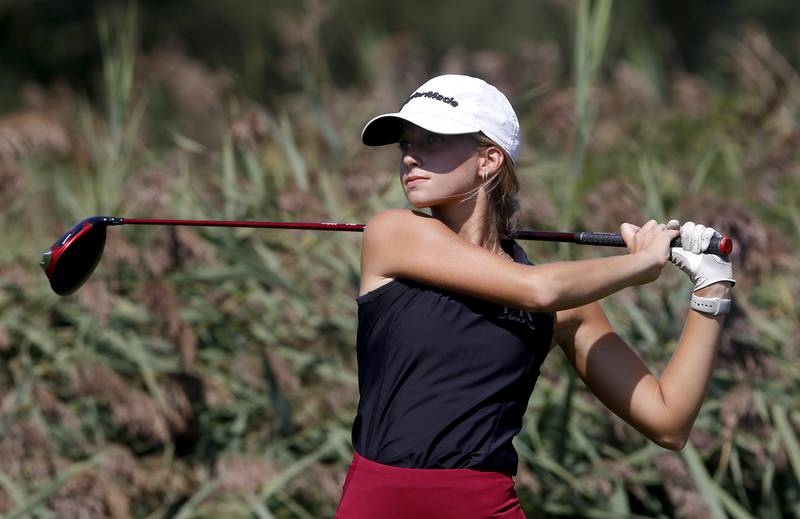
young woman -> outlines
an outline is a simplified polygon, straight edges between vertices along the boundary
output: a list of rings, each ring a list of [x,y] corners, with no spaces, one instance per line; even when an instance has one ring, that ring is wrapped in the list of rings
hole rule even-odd
[[[562,348],[585,383],[607,407],[655,442],[671,450],[683,447],[698,412],[711,371],[723,318],[730,305],[730,288],[734,281],[728,260],[702,253],[715,231],[702,225],[648,222],[640,227],[626,223],[620,226],[629,254],[587,260],[531,265],[522,249],[510,238],[518,186],[514,171],[519,151],[519,124],[507,97],[485,81],[467,76],[447,75],[430,79],[407,99],[400,112],[378,116],[365,126],[361,139],[368,145],[399,143],[401,185],[413,208],[430,208],[430,215],[403,209],[386,210],[369,221],[363,239],[357,346],[360,399],[352,434],[355,449],[336,518],[524,518],[513,485],[518,459],[511,440],[518,432],[543,359],[556,343]],[[630,346],[614,332],[597,301],[624,288],[654,281],[670,258],[690,275],[696,286],[683,334],[660,380],[652,374]],[[670,248],[670,240],[680,235],[685,248]]]

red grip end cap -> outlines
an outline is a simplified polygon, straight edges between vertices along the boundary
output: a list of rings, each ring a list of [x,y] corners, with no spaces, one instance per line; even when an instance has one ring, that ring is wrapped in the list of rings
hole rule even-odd
[[[731,254],[733,246],[733,242],[728,236],[724,236],[720,241],[719,247],[721,252],[725,257]]]

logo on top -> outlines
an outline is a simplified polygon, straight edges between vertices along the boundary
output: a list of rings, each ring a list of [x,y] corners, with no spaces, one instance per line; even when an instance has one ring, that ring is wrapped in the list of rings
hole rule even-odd
[[[453,107],[457,107],[459,103],[451,96],[444,96],[438,92],[430,91],[425,92],[416,92],[410,96],[406,101],[407,103],[416,98],[423,97],[443,102],[448,104]]]
[[[530,313],[522,310],[504,307],[502,312],[497,315],[498,318],[515,322],[519,324],[526,325],[531,330],[536,330],[536,318]]]

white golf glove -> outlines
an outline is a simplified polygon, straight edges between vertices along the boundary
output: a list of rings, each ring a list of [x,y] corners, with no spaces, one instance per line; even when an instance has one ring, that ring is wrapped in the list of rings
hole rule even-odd
[[[728,281],[735,285],[730,258],[727,256],[723,257],[703,253],[708,247],[712,237],[718,233],[715,229],[691,222],[687,222],[682,225],[675,219],[668,221],[667,228],[672,229],[680,229],[682,247],[672,247],[670,260],[689,276],[694,285],[693,292],[720,281]]]

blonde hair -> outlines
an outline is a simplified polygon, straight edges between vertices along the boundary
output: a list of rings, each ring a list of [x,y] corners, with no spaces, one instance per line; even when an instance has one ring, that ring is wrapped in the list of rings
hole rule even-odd
[[[475,138],[481,148],[493,146],[498,148],[502,151],[504,158],[503,163],[497,173],[487,180],[482,187],[486,191],[490,204],[491,211],[500,237],[507,238],[518,228],[517,213],[519,209],[519,201],[517,196],[519,191],[519,184],[515,170],[515,166],[510,156],[498,145],[482,133],[477,133]]]

